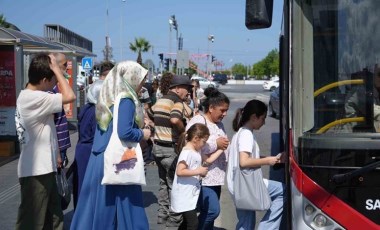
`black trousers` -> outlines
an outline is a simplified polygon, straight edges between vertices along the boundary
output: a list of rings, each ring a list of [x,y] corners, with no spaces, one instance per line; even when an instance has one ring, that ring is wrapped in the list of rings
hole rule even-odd
[[[198,226],[198,219],[196,210],[197,209],[185,212],[182,213],[183,217],[183,220],[181,224],[178,229],[179,230],[197,230]]]

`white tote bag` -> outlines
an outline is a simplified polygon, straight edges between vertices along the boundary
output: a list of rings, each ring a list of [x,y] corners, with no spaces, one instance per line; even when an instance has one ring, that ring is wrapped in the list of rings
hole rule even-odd
[[[108,145],[104,153],[104,175],[102,181],[102,185],[146,185],[146,181],[145,177],[143,157],[141,148],[139,142],[125,142],[120,140],[117,133],[118,109],[119,109],[120,97],[118,96],[114,104],[113,121],[113,131],[110,138]]]

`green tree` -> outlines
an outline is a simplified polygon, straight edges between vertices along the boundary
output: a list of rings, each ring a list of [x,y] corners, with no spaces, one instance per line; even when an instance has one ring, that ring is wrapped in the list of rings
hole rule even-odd
[[[247,67],[241,63],[236,63],[238,64],[234,64],[231,68],[232,74],[235,75],[246,75],[247,71]]]
[[[265,76],[271,77],[272,76],[279,75],[279,53],[277,49],[273,49],[268,53],[266,57],[253,65],[253,67],[252,74],[258,78],[258,79],[262,79]]]
[[[142,58],[141,53],[144,52],[148,52],[151,47],[150,43],[144,38],[140,37],[141,38],[135,38],[135,39],[134,43],[130,43],[130,47],[129,45],[130,50],[136,53],[138,53],[137,62],[137,63],[142,64]]]
[[[251,70],[253,76],[256,76],[257,79],[262,79],[265,74],[265,66],[263,62],[263,60],[262,60],[258,62],[253,65],[253,67],[252,72]]]

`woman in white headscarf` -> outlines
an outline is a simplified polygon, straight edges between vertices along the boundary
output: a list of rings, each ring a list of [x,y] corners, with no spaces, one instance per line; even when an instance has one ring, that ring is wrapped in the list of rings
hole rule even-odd
[[[140,185],[101,185],[101,181],[103,177],[104,163],[104,152],[108,144],[113,128],[113,104],[117,97],[121,95],[118,114],[118,135],[120,139],[124,141],[139,142],[142,138],[147,139],[150,137],[150,129],[142,129],[144,126],[143,108],[138,99],[137,93],[141,89],[148,71],[142,67],[138,63],[131,61],[126,61],[118,64],[109,72],[103,83],[99,98],[96,105],[96,115],[97,125],[91,154],[86,171],[78,202],[71,225],[71,229],[123,229],[127,230],[144,229],[149,229],[148,222],[143,205],[142,194],[142,189]]]
[[[75,155],[73,175],[73,192],[74,210],[76,207],[77,203],[83,181],[85,173],[91,152],[95,133],[97,123],[95,115],[95,109],[100,93],[103,84],[103,80],[98,80],[92,84],[88,90],[87,95],[87,103],[80,109],[80,113],[78,115],[78,141],[76,146]]]

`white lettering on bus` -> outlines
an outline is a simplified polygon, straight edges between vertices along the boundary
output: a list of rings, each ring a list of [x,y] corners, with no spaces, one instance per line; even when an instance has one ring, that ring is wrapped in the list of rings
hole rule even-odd
[[[380,201],[379,199],[373,200],[371,199],[367,199],[366,202],[366,209],[369,210],[380,210]]]

